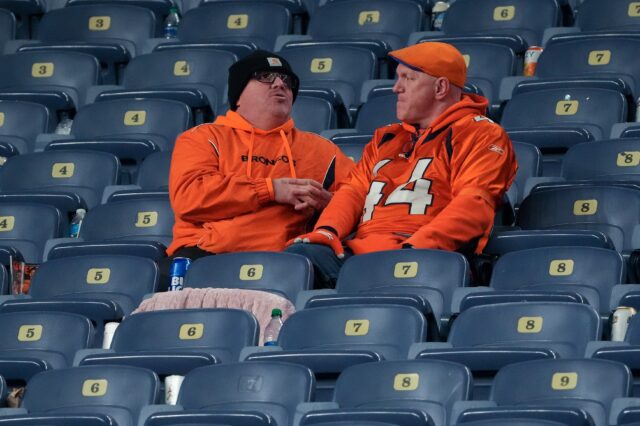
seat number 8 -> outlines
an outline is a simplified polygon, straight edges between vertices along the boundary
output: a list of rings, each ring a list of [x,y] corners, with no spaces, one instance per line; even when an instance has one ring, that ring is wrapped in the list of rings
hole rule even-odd
[[[394,382],[393,386],[394,390],[399,391],[411,391],[417,389],[419,385],[419,381],[420,377],[417,373],[411,373],[409,374],[396,374],[394,378]]]

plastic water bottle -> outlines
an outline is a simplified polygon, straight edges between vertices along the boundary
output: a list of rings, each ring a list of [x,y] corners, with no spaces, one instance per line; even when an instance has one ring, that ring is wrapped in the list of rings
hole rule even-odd
[[[76,238],[78,237],[81,225],[86,213],[85,209],[80,208],[76,210],[76,211],[73,217],[70,225],[70,229],[69,236],[72,238]]]
[[[180,18],[176,7],[171,7],[169,13],[164,22],[164,37],[168,39],[176,38],[177,36],[178,27],[180,23]]]
[[[265,329],[264,344],[266,346],[272,346],[277,345],[278,336],[281,328],[283,324],[282,317],[282,310],[275,308],[277,309],[273,309],[271,315],[272,317],[269,323]]]

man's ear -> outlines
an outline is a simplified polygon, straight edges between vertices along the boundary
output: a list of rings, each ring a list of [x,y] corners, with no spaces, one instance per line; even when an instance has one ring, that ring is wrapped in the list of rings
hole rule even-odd
[[[445,77],[438,77],[435,82],[435,98],[439,100],[445,98],[449,94],[450,90],[450,84],[449,80]]]

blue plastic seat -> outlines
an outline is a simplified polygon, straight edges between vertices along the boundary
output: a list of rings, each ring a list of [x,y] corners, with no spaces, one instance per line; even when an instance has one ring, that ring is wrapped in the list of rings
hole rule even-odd
[[[0,48],[4,47],[4,43],[15,38],[16,34],[16,19],[14,15],[11,11],[4,9],[0,9]]]
[[[636,158],[639,158],[637,152],[640,147],[640,139],[629,139],[595,141],[576,145],[570,148],[564,155],[562,165],[562,176],[569,181],[582,180],[594,180],[598,181],[615,180],[621,180],[636,181],[640,180],[640,173]]]
[[[568,293],[578,293],[607,320],[610,314],[610,294],[613,286],[625,282],[625,263],[621,255],[613,250],[590,247],[541,247],[507,253],[500,257],[493,268],[490,285],[494,291],[483,293],[477,293],[466,296],[462,303],[463,307],[509,301],[523,301],[530,300],[536,295],[542,299],[546,297],[550,300],[561,300]],[[567,301],[575,300],[573,294]]]
[[[6,157],[33,152],[35,147],[35,139],[39,134],[52,132],[56,120],[48,109],[43,105],[30,102],[14,101],[5,100],[0,102],[0,155]]]
[[[612,241],[605,233],[597,231],[570,229],[564,229],[552,230],[521,230],[517,231],[511,230],[494,233],[490,238],[483,252],[492,255],[499,256],[514,251],[543,247],[568,246],[578,246],[595,247],[607,249],[615,248]]]
[[[55,152],[40,152],[12,157],[7,162],[0,170],[0,200],[44,203],[53,205],[63,212],[72,212],[79,208],[93,208],[100,203],[103,191],[106,186],[116,184],[120,170],[120,165],[117,158],[111,154],[89,151],[57,151]]]
[[[193,126],[192,114],[188,106],[181,102],[164,99],[119,99],[90,104],[80,109],[74,119],[70,139],[51,142],[46,149],[50,150],[65,149],[79,149],[98,150],[111,153],[124,160],[133,160],[139,163],[148,155],[156,151],[172,151],[177,135]]]
[[[355,420],[376,422],[383,421],[399,424],[422,417],[422,424],[445,425],[450,424],[450,416],[454,402],[470,399],[472,386],[471,372],[464,365],[443,361],[386,361],[356,365],[345,369],[337,380],[333,401],[339,405],[338,409],[308,412],[301,420],[301,424],[325,424],[332,421],[350,423]]]
[[[614,2],[610,3],[605,0],[581,0],[576,18],[575,26],[580,28],[580,30],[585,32],[608,31],[638,31],[640,28],[640,24],[637,19],[639,12],[635,3],[631,2]],[[606,9],[606,13],[602,12]]]
[[[312,288],[313,279],[312,266],[309,260],[303,256],[287,253],[265,252],[248,252],[244,253],[230,253],[213,256],[208,256],[195,260],[188,269],[183,287],[190,288],[203,288],[210,287],[267,290],[281,295],[295,303],[298,292]]]
[[[4,426],[31,425],[72,426],[87,425],[116,424],[120,426],[137,426],[141,408],[157,402],[160,392],[160,382],[157,375],[148,370],[124,366],[100,366],[98,367],[80,367],[44,372],[33,377],[28,383],[22,407],[28,411],[27,415],[0,417],[0,424]]]
[[[373,88],[367,96],[367,100],[361,106],[358,111],[354,127],[360,133],[365,133],[372,134],[378,128],[389,124],[398,122],[396,114],[396,109],[397,95],[391,91],[391,87],[382,86]]]
[[[323,95],[315,96],[313,90],[304,90],[299,93],[293,106],[292,113],[292,117],[298,129],[315,133],[319,133],[325,130],[338,127],[338,110],[342,104],[335,105]]]
[[[311,401],[314,393],[314,376],[308,368],[298,365],[275,362],[253,362],[222,364],[198,368],[187,374],[182,384],[178,398],[178,403],[185,411],[174,411],[152,414],[146,422],[144,426],[159,426],[181,424],[200,424],[285,425],[295,424],[293,420],[298,404]]]
[[[255,317],[249,312],[237,309],[180,309],[138,313],[126,317],[116,330],[111,346],[111,350],[87,355],[81,361],[80,365],[107,365],[116,364],[137,366],[148,368],[161,375],[176,374],[184,375],[194,368],[206,365],[238,361],[241,348],[258,344],[259,326]]]
[[[164,256],[165,247],[172,241],[172,230],[174,222],[174,215],[167,197],[155,197],[115,201],[97,206],[87,213],[82,223],[78,242],[66,242],[55,245],[49,252],[48,259],[59,257],[92,254],[129,254],[150,257],[156,260]]]
[[[469,265],[464,256],[458,253],[436,250],[393,250],[370,253],[349,258],[342,267],[337,281],[335,294],[313,296],[307,303],[306,307],[329,306],[339,304],[370,303],[381,303],[404,304],[415,307],[425,313],[430,323],[430,331],[437,333],[449,322],[453,297],[455,290],[469,285],[470,279]]]
[[[40,371],[70,367],[76,351],[90,347],[94,341],[94,329],[90,320],[82,315],[62,312],[13,312],[11,313],[0,313],[2,324],[0,328],[0,373],[6,380],[19,380],[24,381]]]
[[[425,348],[417,354],[417,359],[439,359],[461,363],[469,367],[474,374],[474,397],[481,400],[486,391],[492,374],[506,365],[522,361],[549,358],[580,358],[584,356],[587,343],[600,338],[601,332],[599,315],[592,306],[576,303],[554,302],[518,302],[478,306],[462,311],[454,321],[449,333],[447,343],[424,344]],[[580,323],[581,327],[573,327],[574,323]]]
[[[513,146],[518,164],[518,168],[515,179],[507,194],[514,205],[517,207],[524,198],[526,185],[529,178],[538,177],[542,175],[542,155],[538,147],[532,144],[522,142],[512,141]]]
[[[88,4],[54,9],[44,14],[38,26],[37,44],[31,44],[21,47],[18,51],[33,50],[63,50],[87,53],[97,57],[103,67],[102,75],[104,84],[116,84],[123,68],[130,59],[141,52],[145,41],[157,35],[157,25],[155,15],[148,9],[125,4]]]
[[[560,184],[538,189],[534,189],[522,203],[518,212],[516,224],[524,229],[552,229],[557,231],[571,229],[579,229],[603,232],[612,240],[615,247],[619,252],[635,249],[640,213],[640,191],[632,185],[625,186],[602,183],[585,183],[583,184]]]
[[[581,412],[586,415],[587,423],[599,426],[609,425],[609,413],[612,403],[617,398],[630,397],[631,385],[631,374],[629,369],[621,363],[599,360],[584,359],[566,360],[553,359],[524,362],[505,366],[496,375],[490,398],[496,406],[465,410],[460,417],[468,419],[492,419],[506,416],[543,419],[554,421],[562,420],[566,415],[570,418]],[[572,415],[568,412],[579,410]]]
[[[35,34],[35,28],[37,27],[38,17],[45,12],[45,5],[42,3],[35,0],[2,0],[0,3],[0,8],[8,10],[15,16],[14,25],[15,25],[16,37],[25,39],[30,38]]]
[[[29,101],[45,105],[52,111],[63,111],[74,110],[82,106],[85,102],[86,94],[89,87],[100,83],[100,66],[96,58],[88,54],[75,52],[53,51],[35,52],[21,52],[3,56],[0,71],[0,99]]]
[[[32,279],[27,298],[9,300],[0,306],[0,312],[53,311],[74,312],[88,317],[96,322],[101,333],[103,321],[117,321],[129,314],[140,304],[146,294],[156,292],[158,285],[159,274],[157,265],[152,260],[140,257],[119,255],[96,255],[92,256],[69,257],[50,260],[41,264]]]
[[[317,383],[317,400],[329,400],[336,377],[347,366],[384,359],[389,360],[406,359],[410,344],[425,341],[427,336],[426,321],[422,313],[413,307],[403,306],[370,304],[321,307],[298,311],[285,321],[278,338],[278,345],[282,350],[263,352],[255,352],[247,356],[246,360],[263,360],[292,362],[305,365],[311,368],[317,376],[322,376],[323,380]]]
[[[0,245],[9,246],[17,249],[27,263],[38,263],[42,261],[45,242],[50,239],[62,237],[67,230],[68,218],[53,206],[33,203],[0,203]]]
[[[169,174],[172,152],[170,151],[160,151],[147,155],[138,168],[134,185],[127,185],[114,187],[112,192],[108,197],[107,202],[135,198],[144,198],[164,193],[168,194],[168,186]]]

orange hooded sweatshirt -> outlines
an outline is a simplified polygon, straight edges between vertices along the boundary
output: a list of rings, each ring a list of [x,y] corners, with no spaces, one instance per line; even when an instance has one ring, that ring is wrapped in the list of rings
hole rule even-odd
[[[332,142],[313,134],[295,129],[291,119],[277,128],[266,130],[255,128],[236,112],[230,111],[224,116],[219,116],[213,124],[205,124],[192,128],[179,136],[173,152],[169,180],[169,193],[176,220],[173,230],[173,242],[166,251],[170,256],[180,247],[195,246],[213,253],[262,250],[282,250],[288,240],[310,229],[312,217],[310,212],[296,212],[291,205],[275,203],[271,179],[292,177],[314,179],[332,193],[344,181],[354,165]]]
[[[446,110],[423,132],[406,123],[394,124],[377,129],[370,143],[365,147],[363,155],[347,183],[337,192],[318,220],[316,227],[333,230],[340,238],[346,238],[357,225],[356,237],[345,242],[356,254],[401,248],[405,243],[417,248],[456,250],[469,245],[471,249],[480,252],[485,245],[493,224],[494,214],[504,192],[509,188],[516,174],[517,164],[510,139],[501,127],[484,116],[488,100],[480,96],[464,95],[462,100]]]

